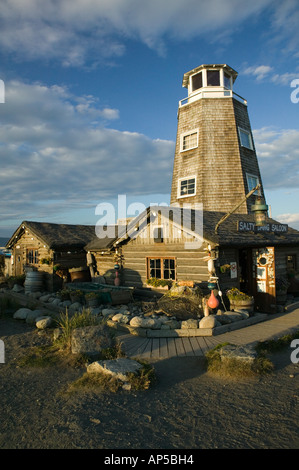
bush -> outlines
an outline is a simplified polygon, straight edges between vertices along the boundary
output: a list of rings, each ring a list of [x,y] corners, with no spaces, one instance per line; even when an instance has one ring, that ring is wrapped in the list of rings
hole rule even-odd
[[[56,343],[62,345],[60,346],[69,348],[71,344],[71,336],[74,329],[80,327],[91,326],[99,324],[98,318],[93,315],[89,309],[83,308],[82,312],[76,312],[75,314],[70,316],[68,310],[66,309],[65,313],[61,313],[57,320],[57,325],[62,331],[62,333],[56,341]]]

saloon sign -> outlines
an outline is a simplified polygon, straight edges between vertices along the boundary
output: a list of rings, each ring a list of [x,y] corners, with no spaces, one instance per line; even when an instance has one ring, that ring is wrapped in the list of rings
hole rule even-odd
[[[247,232],[251,231],[255,232],[270,233],[270,232],[275,233],[279,233],[279,234],[288,232],[288,225],[286,224],[272,223],[268,223],[263,226],[256,226],[254,222],[240,221],[238,221],[238,223],[237,228],[238,232]]]

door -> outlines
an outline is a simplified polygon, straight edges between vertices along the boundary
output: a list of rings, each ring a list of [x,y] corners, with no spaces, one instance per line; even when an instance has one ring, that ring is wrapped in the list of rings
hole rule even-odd
[[[275,277],[275,256],[274,247],[265,247],[257,250],[253,250],[253,269],[254,287],[255,309],[261,312],[268,313],[276,313],[276,300]]]

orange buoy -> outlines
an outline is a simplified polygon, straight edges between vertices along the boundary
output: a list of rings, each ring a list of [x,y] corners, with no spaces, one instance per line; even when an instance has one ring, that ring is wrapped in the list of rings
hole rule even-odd
[[[215,296],[213,290],[211,291],[211,295],[208,301],[208,306],[212,309],[217,308],[219,306],[219,302],[217,298]]]

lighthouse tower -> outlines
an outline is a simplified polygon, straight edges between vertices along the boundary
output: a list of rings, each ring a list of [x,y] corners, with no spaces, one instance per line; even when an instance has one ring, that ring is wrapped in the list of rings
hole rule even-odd
[[[204,210],[227,212],[231,211],[259,182],[261,186],[260,193],[264,199],[264,193],[247,108],[247,101],[233,92],[233,85],[237,77],[238,73],[226,64],[214,65],[202,65],[184,74],[182,86],[188,89],[188,96],[179,102],[177,134],[170,205],[182,206],[187,203],[192,205],[202,202]],[[245,214],[250,213],[250,206],[255,203],[255,194],[240,206],[237,212]]]

